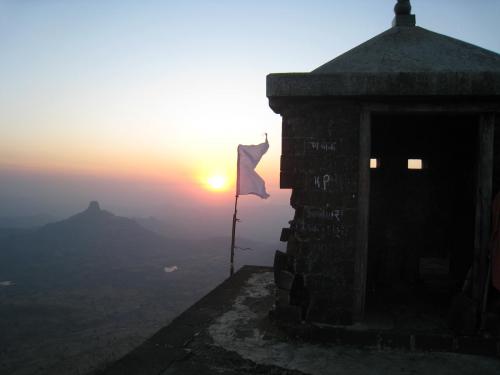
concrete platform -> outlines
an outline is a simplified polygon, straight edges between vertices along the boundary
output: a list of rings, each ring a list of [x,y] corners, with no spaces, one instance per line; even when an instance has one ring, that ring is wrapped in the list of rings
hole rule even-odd
[[[293,336],[291,331],[277,325],[269,319],[274,299],[274,288],[272,268],[245,266],[232,277],[226,281],[133,351],[98,374],[104,375],[149,374],[161,375],[174,374],[310,374],[318,375],[335,374],[455,374],[500,374],[500,362],[498,358],[466,354],[417,351],[418,347],[409,345],[407,349],[395,349],[381,344],[351,340],[350,344],[344,343],[337,344],[332,340],[334,330],[305,325]]]

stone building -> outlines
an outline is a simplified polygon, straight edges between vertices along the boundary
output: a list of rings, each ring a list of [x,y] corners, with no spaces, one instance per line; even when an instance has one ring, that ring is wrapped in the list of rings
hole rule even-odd
[[[332,324],[349,324],[367,319],[373,311],[398,302],[404,305],[418,300],[427,305],[443,302],[443,311],[451,307],[453,297],[463,289],[469,301],[469,324],[475,327],[487,283],[491,201],[500,184],[500,153],[495,145],[500,142],[500,132],[494,129],[500,125],[500,54],[416,26],[409,1],[398,1],[391,28],[308,73],[270,73],[267,78],[267,95],[271,109],[282,116],[281,189],[292,189],[291,203],[296,215],[282,234],[282,240],[288,242],[286,254],[277,252],[275,259],[275,278],[278,289],[274,314],[280,316]]]

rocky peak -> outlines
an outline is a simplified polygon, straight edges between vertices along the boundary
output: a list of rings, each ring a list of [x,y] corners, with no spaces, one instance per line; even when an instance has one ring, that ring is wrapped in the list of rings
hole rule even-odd
[[[94,212],[96,213],[100,211],[100,207],[98,202],[96,201],[91,201],[87,209],[88,212]]]

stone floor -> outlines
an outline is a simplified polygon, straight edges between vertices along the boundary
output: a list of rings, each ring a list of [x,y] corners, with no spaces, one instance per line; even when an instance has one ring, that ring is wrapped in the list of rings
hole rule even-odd
[[[312,374],[316,375],[337,374],[455,374],[500,374],[500,359],[489,357],[452,353],[426,352],[385,348],[380,346],[365,347],[314,342],[314,340],[291,339],[290,335],[270,321],[268,313],[273,303],[273,274],[271,268],[246,266],[177,318],[171,323],[122,359],[112,364],[99,374],[109,375],[144,374],[197,374]]]

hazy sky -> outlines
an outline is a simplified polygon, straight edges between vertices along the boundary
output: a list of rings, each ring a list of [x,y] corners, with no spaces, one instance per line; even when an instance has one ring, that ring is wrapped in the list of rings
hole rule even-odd
[[[156,214],[169,205],[192,205],[205,204],[231,206],[233,188],[224,193],[210,192],[202,185],[214,172],[234,177],[237,144],[260,143],[268,131],[271,148],[258,168],[267,182],[272,197],[264,203],[254,196],[244,198],[266,211],[278,205],[286,218],[289,191],[278,192],[281,119],[269,109],[265,93],[265,76],[271,72],[309,71],[390,27],[395,0],[255,1],[43,0],[0,0],[0,204],[4,215],[44,212],[62,214],[77,211],[91,199],[99,199],[102,205],[129,214]],[[500,0],[412,0],[417,25],[500,52]]]

